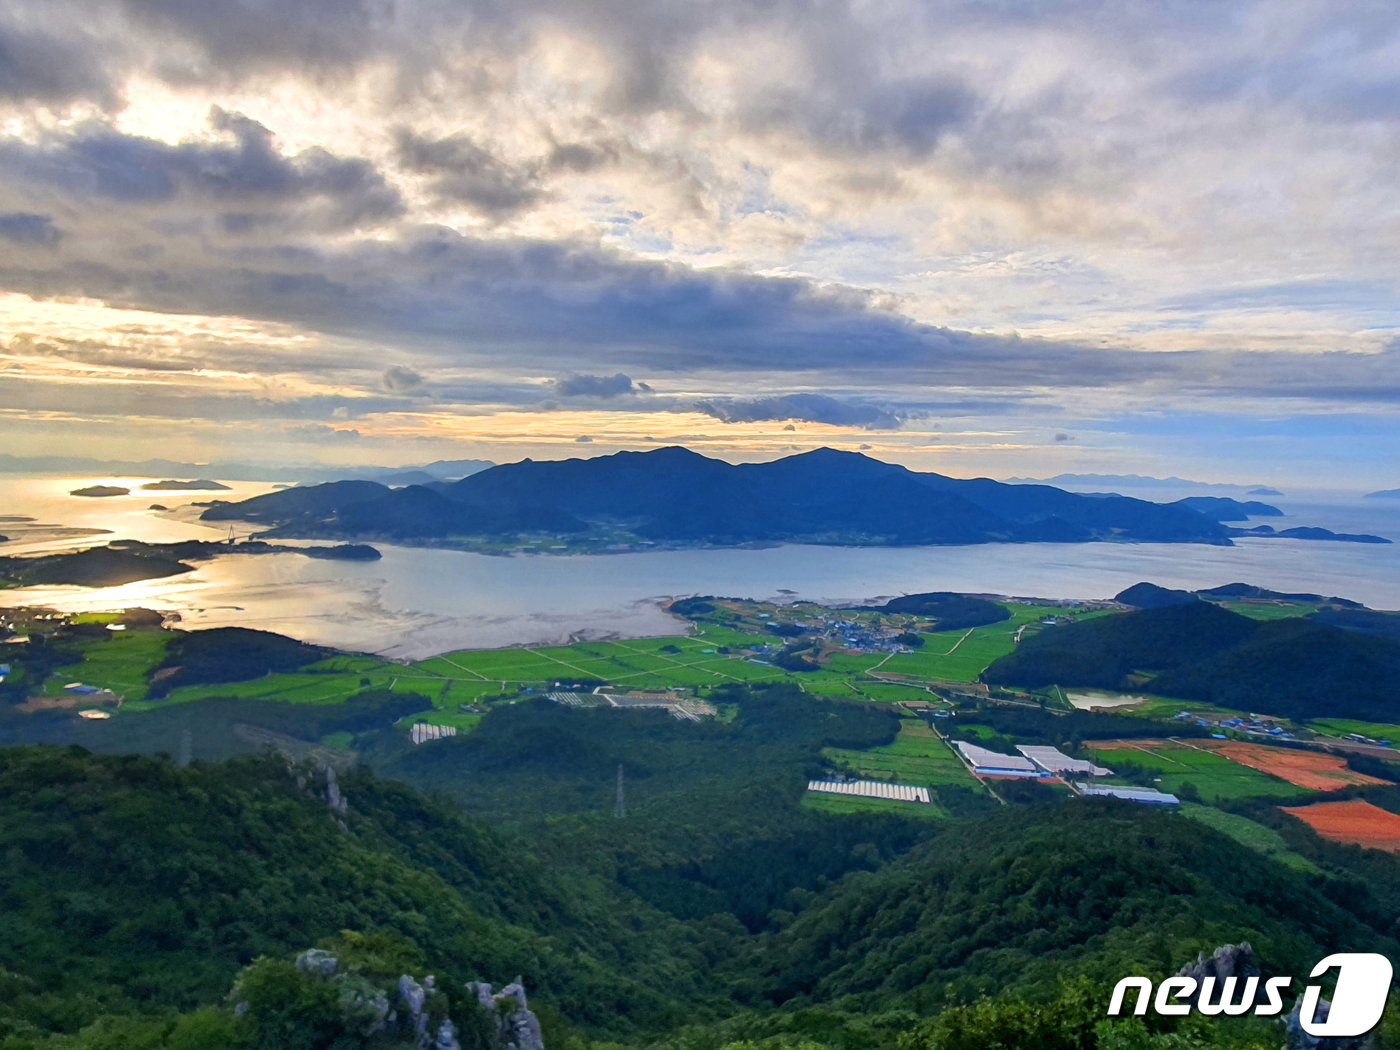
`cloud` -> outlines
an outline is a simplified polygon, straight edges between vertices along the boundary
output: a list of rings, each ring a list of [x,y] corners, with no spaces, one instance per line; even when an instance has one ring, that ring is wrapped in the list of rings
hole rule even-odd
[[[51,216],[33,213],[16,212],[14,213],[0,213],[0,237],[21,244],[37,246],[51,246],[57,244],[63,234],[55,227]]]
[[[405,366],[392,366],[383,372],[381,382],[384,390],[392,394],[404,394],[411,393],[419,389],[423,384],[423,378],[419,373]]]
[[[1054,435],[1054,441],[1058,443],[1069,442],[1074,440],[1073,436],[1067,433],[1059,432]]]
[[[885,407],[839,400],[825,395],[806,393],[798,393],[745,399],[702,399],[693,406],[698,411],[728,423],[770,421],[797,419],[813,422],[870,429],[899,429],[902,420],[899,414]]]
[[[0,138],[0,172],[13,183],[24,184],[33,192],[55,193],[81,203],[101,203],[104,208],[164,205],[182,201],[201,204],[231,234],[292,222],[318,229],[335,230],[377,225],[401,215],[403,207],[400,195],[367,160],[340,157],[316,146],[288,156],[279,149],[271,130],[256,121],[216,106],[210,110],[209,125],[218,137],[211,141],[187,141],[176,144],[122,132],[102,121],[86,121],[68,131],[50,132],[35,143]]]
[[[335,427],[319,424],[309,424],[287,428],[287,433],[300,440],[307,441],[337,443],[355,442],[361,440],[363,436],[361,432],[352,428]]]
[[[71,28],[62,36],[20,27],[0,25],[0,100],[37,102],[43,104],[69,103],[81,99],[90,99],[110,108],[116,105],[116,94],[104,69],[97,42],[79,29]]]
[[[585,375],[575,374],[559,378],[553,383],[553,388],[560,397],[582,397],[609,398],[651,390],[646,384],[636,384],[627,374],[617,373],[610,376]]]
[[[408,171],[428,177],[428,189],[439,199],[466,205],[478,214],[499,221],[526,210],[543,196],[540,164],[513,165],[494,155],[468,135],[459,134],[433,139],[400,127],[395,142],[398,164]]]

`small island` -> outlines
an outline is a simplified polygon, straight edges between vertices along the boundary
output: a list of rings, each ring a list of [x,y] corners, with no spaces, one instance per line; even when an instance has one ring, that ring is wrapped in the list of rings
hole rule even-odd
[[[372,561],[382,557],[377,548],[364,544],[343,544],[332,546],[287,546],[252,540],[233,543],[198,540],[190,540],[167,543],[148,543],[132,540],[117,540],[105,546],[58,554],[0,557],[0,587],[70,585],[90,587],[108,587],[191,572],[196,566],[188,562],[232,555],[294,554],[315,559],[358,561]]]
[[[192,481],[166,480],[144,484],[140,487],[144,490],[198,491],[207,490],[229,491],[231,487],[215,481],[206,479],[197,479]]]
[[[73,490],[68,493],[73,496],[92,497],[96,498],[105,497],[124,496],[130,494],[130,490],[124,487],[105,485],[95,485]]]

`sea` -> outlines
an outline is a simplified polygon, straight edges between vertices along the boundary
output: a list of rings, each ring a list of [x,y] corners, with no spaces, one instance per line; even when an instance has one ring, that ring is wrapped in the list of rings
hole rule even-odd
[[[274,631],[310,642],[411,660],[458,649],[551,644],[587,638],[640,637],[683,634],[686,624],[661,608],[668,598],[698,594],[841,604],[934,590],[1059,599],[1104,599],[1141,580],[1171,587],[1201,588],[1239,581],[1276,589],[1342,596],[1379,609],[1400,609],[1400,500],[1363,499],[1359,493],[1309,492],[1264,499],[1286,513],[1249,522],[1283,528],[1306,525],[1396,539],[1389,545],[1255,538],[1239,538],[1233,547],[1151,543],[1022,544],[878,548],[785,545],[759,549],[705,549],[586,555],[493,555],[377,544],[384,557],[374,562],[324,561],[292,554],[230,556],[199,563],[193,573],[113,588],[31,587],[0,591],[0,606],[45,606],[64,611],[94,611],[137,606],[178,614],[184,628],[242,626]],[[0,476],[0,555],[52,552],[125,538],[152,542],[225,538],[230,528],[198,523],[199,500],[243,498],[273,489],[272,483],[228,482],[230,492],[141,490],[151,478]],[[69,493],[94,483],[128,487],[128,496],[80,497]],[[1154,490],[1149,498],[1162,502],[1200,492]]]

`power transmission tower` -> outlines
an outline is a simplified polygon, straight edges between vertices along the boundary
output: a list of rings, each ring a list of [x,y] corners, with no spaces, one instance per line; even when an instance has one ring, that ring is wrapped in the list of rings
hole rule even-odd
[[[619,763],[617,769],[616,790],[615,817],[620,820],[626,816],[625,791],[624,772],[623,765]]]

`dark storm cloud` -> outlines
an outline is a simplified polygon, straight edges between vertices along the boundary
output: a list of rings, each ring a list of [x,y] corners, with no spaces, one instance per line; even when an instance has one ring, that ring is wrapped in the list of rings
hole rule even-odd
[[[102,68],[99,44],[80,32],[70,31],[62,36],[0,24],[0,100],[47,104],[66,103],[81,99],[91,99],[109,107],[115,105],[116,95]]]
[[[398,163],[409,172],[429,176],[429,189],[440,199],[464,204],[477,213],[496,220],[507,218],[529,207],[540,199],[543,193],[540,183],[541,173],[539,164],[512,165],[497,157],[467,135],[459,134],[435,139],[418,135],[407,129],[400,129],[395,137]]]
[[[316,147],[290,156],[280,151],[270,130],[254,120],[216,107],[210,113],[210,127],[224,137],[224,141],[170,143],[121,132],[102,122],[85,122],[70,131],[50,134],[34,144],[14,139],[0,140],[0,170],[11,182],[24,184],[33,191],[55,190],[81,201],[103,201],[121,205],[165,204],[182,198],[219,207],[233,206],[269,210],[311,202],[327,205],[322,217],[332,226],[349,227],[379,223],[402,213],[401,197],[369,162],[356,158],[343,158]],[[236,231],[248,225],[254,216],[240,223],[237,212],[226,214],[224,228]]]
[[[243,0],[224,0],[214,3],[192,3],[187,0],[118,0],[135,29],[196,48],[202,60],[192,68],[183,67],[173,58],[165,72],[170,79],[201,76],[215,79],[233,74],[286,67],[289,63],[309,70],[335,73],[361,64],[404,39],[394,32],[395,5],[365,0],[302,0],[272,4]]]
[[[43,214],[18,212],[14,213],[0,213],[0,237],[21,244],[40,246],[51,246],[57,244],[61,237],[61,232],[55,227],[51,217]]]
[[[576,397],[609,398],[646,391],[645,384],[635,384],[630,377],[621,372],[610,376],[585,375],[575,374],[559,378],[554,382],[553,387],[556,394],[562,397]]]
[[[826,395],[806,393],[798,393],[746,399],[707,399],[695,402],[694,409],[728,423],[797,420],[868,429],[892,430],[900,427],[902,420],[900,415],[886,407],[840,400]]]
[[[411,393],[419,389],[423,384],[423,378],[419,373],[405,366],[393,366],[384,371],[381,380],[384,390],[393,394],[402,394]]]

